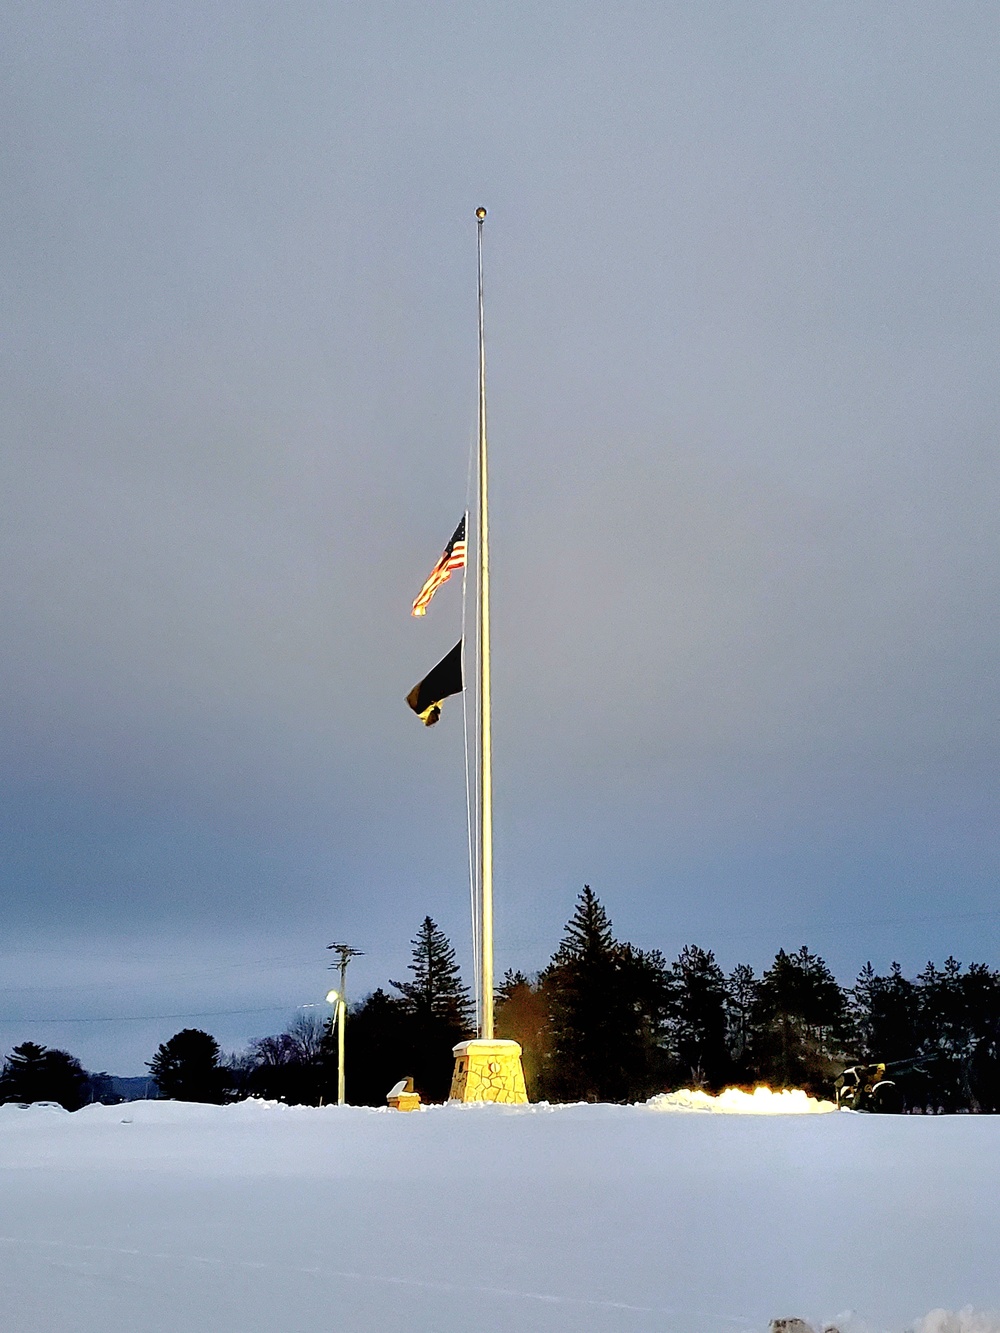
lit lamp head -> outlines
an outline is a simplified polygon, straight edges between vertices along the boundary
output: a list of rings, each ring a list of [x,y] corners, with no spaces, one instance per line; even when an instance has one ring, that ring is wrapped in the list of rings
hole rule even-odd
[[[476,217],[479,223],[482,223],[485,219],[487,215],[487,211],[485,207],[480,206],[476,211]]]
[[[327,1003],[335,1005],[340,1001],[340,994],[335,990],[330,990],[325,997]]]

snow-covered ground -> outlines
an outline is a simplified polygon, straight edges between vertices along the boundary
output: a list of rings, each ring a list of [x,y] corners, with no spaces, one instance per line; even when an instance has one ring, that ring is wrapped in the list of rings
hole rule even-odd
[[[0,1107],[0,1329],[46,1333],[377,1333],[551,1333],[717,1333],[766,1329],[772,1317],[799,1315],[817,1324],[837,1320],[844,1333],[865,1329],[943,1333],[1000,1333],[1000,1321],[979,1312],[948,1318],[932,1309],[986,1311],[1000,1305],[1000,1117],[879,1117],[836,1113],[768,1116],[685,1113],[676,1106],[445,1107],[407,1114],[357,1108],[308,1109],[246,1103],[223,1107],[141,1102],[68,1114],[55,1109]]]

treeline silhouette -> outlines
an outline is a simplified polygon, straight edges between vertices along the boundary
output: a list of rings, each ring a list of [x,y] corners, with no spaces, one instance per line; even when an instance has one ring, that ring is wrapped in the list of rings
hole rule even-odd
[[[907,979],[896,963],[882,976],[868,962],[850,988],[839,985],[824,960],[804,947],[792,953],[781,950],[760,977],[745,963],[725,975],[711,951],[687,945],[674,961],[616,938],[606,910],[586,885],[550,963],[534,977],[509,970],[497,992],[497,1035],[520,1041],[529,1093],[533,1100],[630,1102],[683,1086],[715,1091],[727,1086],[799,1087],[821,1097],[832,1097],[835,1079],[847,1065],[881,1062],[902,1067],[885,1107],[909,1112],[1000,1112],[1000,973],[978,963],[964,967],[952,958]],[[445,933],[427,916],[414,937],[409,979],[388,982],[351,1008],[346,1031],[347,1101],[382,1106],[390,1086],[409,1076],[427,1102],[448,1097],[454,1043],[474,1034],[474,1007]],[[241,1053],[226,1058],[211,1034],[186,1028],[159,1047],[148,1066],[162,1097],[215,1102],[251,1096],[315,1105],[336,1100],[337,1048],[327,1019],[301,1013],[279,1034],[256,1039]],[[71,1055],[25,1043],[9,1055],[0,1074],[0,1101],[56,1100],[70,1109],[101,1097],[99,1088]]]

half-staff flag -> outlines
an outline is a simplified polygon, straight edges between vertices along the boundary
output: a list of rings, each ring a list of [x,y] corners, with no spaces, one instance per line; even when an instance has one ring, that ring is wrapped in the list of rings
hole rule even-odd
[[[426,609],[437,589],[450,578],[452,571],[464,568],[466,557],[466,519],[464,515],[441,556],[413,603],[411,615],[422,616],[426,614]]]
[[[434,725],[440,718],[442,701],[449,696],[462,692],[463,686],[462,657],[462,640],[409,692],[406,698],[409,705],[427,727]]]

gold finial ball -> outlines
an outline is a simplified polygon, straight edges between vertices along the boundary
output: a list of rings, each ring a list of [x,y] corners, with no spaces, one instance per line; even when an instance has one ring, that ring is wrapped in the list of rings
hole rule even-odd
[[[487,211],[485,207],[479,207],[476,211],[476,217],[479,222],[483,222],[487,215]]]

